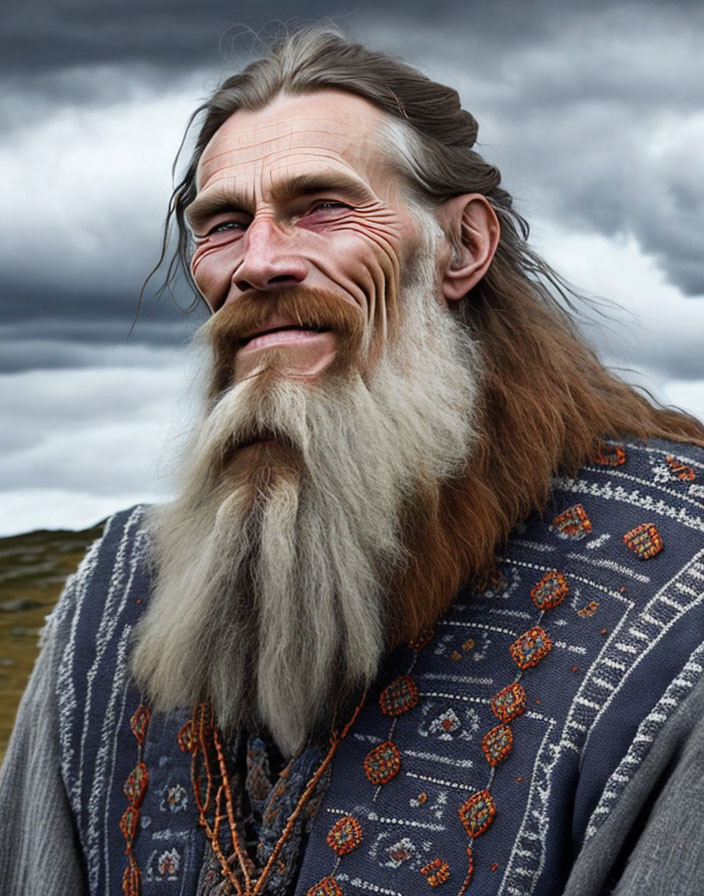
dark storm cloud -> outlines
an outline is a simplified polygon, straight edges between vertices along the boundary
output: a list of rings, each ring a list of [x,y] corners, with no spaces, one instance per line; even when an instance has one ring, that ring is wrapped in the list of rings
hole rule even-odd
[[[385,14],[401,31],[416,24],[432,27],[442,19],[445,28],[471,25],[471,32],[493,42],[545,33],[551,21],[559,21],[567,11],[559,0],[468,0],[434,0],[431,6],[424,0],[387,0],[381,9],[373,2],[349,2],[270,0],[265,5],[257,0],[210,0],[197,4],[189,0],[172,0],[168,2],[107,0],[75,2],[63,0],[36,0],[6,13],[0,48],[0,71],[24,73],[106,63],[144,61],[172,69],[214,63],[214,48],[219,47],[224,59],[251,48],[257,31],[269,32],[282,24],[331,20],[352,31],[363,16]],[[609,0],[572,0],[569,9],[570,16],[584,9],[593,13],[610,6]],[[659,1],[652,8],[686,8],[689,4]]]
[[[190,109],[211,90],[229,59],[239,64],[257,44],[253,31],[275,20],[334,18],[353,36],[408,58],[438,79],[453,84],[479,119],[483,153],[503,167],[507,182],[529,219],[544,214],[564,229],[613,235],[632,233],[679,288],[691,295],[704,293],[704,267],[700,247],[704,178],[699,148],[704,137],[700,123],[704,65],[697,44],[704,25],[704,7],[687,3],[573,2],[568,10],[555,0],[528,2],[390,2],[380,11],[369,4],[290,3],[172,2],[73,2],[42,0],[10,13],[0,40],[0,69],[8,89],[0,101],[5,130],[0,145],[20,160],[7,177],[11,223],[0,247],[0,297],[7,319],[23,329],[13,331],[24,347],[2,354],[7,370],[35,362],[42,342],[46,364],[63,365],[71,355],[68,349],[48,352],[42,340],[54,339],[72,344],[121,342],[129,331],[141,282],[158,254],[159,232],[168,195],[168,167],[187,116],[185,108],[168,135],[169,151],[148,167],[139,130],[153,143],[152,99],[180,93],[190,97]],[[146,306],[130,338],[163,345],[180,339],[181,323],[166,301],[155,312]],[[180,301],[187,305],[191,294],[181,288]],[[37,169],[47,186],[35,188]],[[95,145],[94,159],[84,148]],[[156,187],[155,171],[164,175]]]
[[[0,326],[0,373],[32,369],[45,369],[96,366],[112,362],[104,353],[105,346],[168,348],[186,343],[207,317],[203,305],[179,308],[174,300],[165,295],[157,301],[153,296],[145,299],[139,308],[135,296],[71,292],[60,291],[48,296],[40,304],[28,285],[4,284],[0,283],[4,324]],[[133,364],[145,360],[139,352],[131,352]]]

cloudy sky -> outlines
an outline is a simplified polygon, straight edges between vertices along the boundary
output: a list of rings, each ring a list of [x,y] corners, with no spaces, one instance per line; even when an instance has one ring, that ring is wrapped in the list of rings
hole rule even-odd
[[[192,413],[193,395],[187,386],[196,362],[183,346],[204,318],[148,299],[132,328],[140,285],[159,254],[161,225],[171,187],[170,167],[190,111],[256,46],[255,35],[272,22],[332,18],[352,36],[407,59],[435,78],[455,86],[479,121],[481,151],[502,169],[505,182],[533,227],[533,242],[554,266],[585,292],[616,301],[606,320],[585,325],[603,358],[662,399],[704,416],[704,88],[704,2],[558,2],[554,0],[502,2],[392,0],[381,9],[365,0],[322,2],[187,0],[30,0],[5,16],[0,39],[0,169],[3,173],[3,211],[0,255],[0,536],[40,527],[84,527],[121,507],[168,494],[172,465]]]

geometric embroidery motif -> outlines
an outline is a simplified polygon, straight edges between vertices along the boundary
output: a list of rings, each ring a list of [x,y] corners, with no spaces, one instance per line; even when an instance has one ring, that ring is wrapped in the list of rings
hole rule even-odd
[[[123,875],[122,884],[122,888],[124,896],[139,896],[140,892],[141,877],[139,869],[132,855],[129,855],[127,866]]]
[[[197,745],[193,729],[193,724],[192,719],[189,719],[181,728],[178,733],[177,740],[180,750],[184,753],[191,753],[195,751]]]
[[[544,630],[539,626],[535,626],[519,637],[509,648],[512,657],[519,667],[524,670],[535,665],[552,650],[552,641]]]
[[[416,706],[419,699],[417,686],[410,675],[405,674],[400,676],[385,688],[380,695],[379,702],[382,713],[389,716],[398,716],[403,714]]]
[[[663,548],[663,542],[658,530],[654,524],[650,523],[645,523],[638,526],[623,536],[623,542],[637,555],[640,560],[646,560],[651,558],[658,554]]]
[[[188,804],[188,795],[186,790],[181,784],[175,784],[164,787],[163,796],[159,806],[163,812],[169,811],[173,813],[178,813],[185,810]]]
[[[386,783],[398,773],[401,767],[401,755],[396,745],[389,740],[372,749],[364,761],[364,770],[369,781],[376,786]]]
[[[384,854],[388,857],[388,861],[383,866],[395,869],[399,868],[403,863],[413,858],[416,854],[415,848],[410,839],[404,837],[383,850]],[[380,837],[377,843],[381,841]]]
[[[472,838],[476,838],[485,832],[491,824],[496,814],[496,807],[489,790],[482,790],[472,795],[459,809],[459,817],[468,835]]]
[[[594,615],[599,606],[599,602],[593,600],[583,607],[577,611],[578,615],[582,617],[590,617]]]
[[[335,880],[332,876],[329,876],[324,878],[308,890],[306,896],[342,896],[342,891]]]
[[[482,749],[489,764],[494,767],[507,757],[511,751],[513,739],[512,732],[508,725],[502,724],[491,729],[485,736],[482,741]]]
[[[352,851],[358,847],[362,841],[363,836],[362,829],[358,821],[353,816],[345,816],[337,821],[329,831],[326,839],[328,844],[339,857]]]
[[[157,860],[157,872],[159,877],[174,880],[178,873],[182,859],[181,855],[175,847],[162,853]]]
[[[622,465],[626,459],[626,453],[622,445],[614,445],[603,442],[598,445],[593,454],[591,459],[596,463],[601,465],[614,467]]]
[[[570,507],[554,518],[552,525],[557,529],[559,536],[577,540],[583,538],[591,531],[592,525],[582,505],[577,504]]]
[[[671,455],[667,455],[666,460],[670,468],[673,475],[683,481],[693,481],[696,477],[694,470],[689,466],[685,465],[683,462]]]
[[[143,745],[150,717],[149,709],[141,703],[130,719],[130,727],[139,744]]]
[[[462,727],[462,722],[452,707],[448,707],[444,712],[430,722],[428,729],[429,733],[436,735],[439,739],[446,740],[452,740],[452,735]]]
[[[119,825],[128,846],[132,845],[134,841],[139,817],[139,812],[137,808],[133,806],[128,806],[121,818]]]
[[[420,869],[420,873],[425,876],[427,883],[432,887],[436,887],[446,882],[450,876],[450,869],[448,864],[439,858],[436,858]]]
[[[138,808],[142,803],[148,784],[149,777],[147,768],[145,764],[140,762],[132,771],[128,777],[123,789],[131,806]]]
[[[133,854],[134,841],[136,836],[141,806],[148,784],[149,777],[147,767],[141,760],[151,712],[141,703],[129,720],[130,728],[138,743],[138,762],[129,775],[123,789],[129,804],[122,815],[119,824],[126,843],[125,852],[127,859],[127,866],[123,874],[122,889],[125,896],[139,896],[141,889],[141,875]]]
[[[553,608],[560,604],[568,593],[569,589],[563,574],[555,570],[551,570],[546,573],[531,591],[531,596],[537,607],[541,610],[548,610]]]
[[[526,704],[526,695],[525,690],[520,683],[514,683],[504,688],[496,694],[491,703],[491,707],[495,715],[502,721],[507,722],[524,712]]]

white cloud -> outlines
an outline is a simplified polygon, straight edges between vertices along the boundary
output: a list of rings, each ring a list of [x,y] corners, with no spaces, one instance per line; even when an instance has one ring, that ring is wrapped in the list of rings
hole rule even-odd
[[[53,489],[24,489],[0,490],[0,537],[41,529],[84,529],[92,526],[113,513],[139,503],[149,503],[159,497],[156,493],[140,492],[115,496],[102,496],[84,492],[57,488]]]
[[[193,351],[172,352],[170,364],[161,355],[154,364],[26,372],[0,376],[0,415],[5,423],[0,441],[0,535],[41,527],[81,527],[121,507],[141,501],[152,501],[169,493],[175,462],[183,447],[185,435],[195,415],[196,387],[190,384],[197,362]]]
[[[605,324],[595,321],[585,328],[607,362],[636,371],[627,377],[650,388],[660,398],[704,416],[704,297],[686,297],[704,271],[700,248],[704,191],[702,84],[704,60],[699,48],[702,10],[680,13],[668,5],[614,4],[619,8],[553,17],[524,32],[506,26],[496,35],[472,27],[399,29],[397,21],[369,20],[361,35],[421,63],[432,76],[458,86],[466,106],[479,118],[483,153],[502,167],[505,181],[533,226],[536,245],[578,288],[619,302]],[[214,85],[211,75],[195,72],[166,88],[141,86],[137,77],[121,100],[115,82],[128,77],[125,68],[106,67],[74,73],[74,78],[112,84],[109,105],[44,103],[40,115],[3,116],[16,122],[0,138],[6,225],[0,245],[0,266],[30,283],[46,284],[36,303],[51,302],[51,287],[94,288],[96,304],[108,293],[136,292],[159,247],[159,233],[170,189],[169,169],[189,114]],[[138,346],[80,348],[67,342],[54,352],[58,369],[0,376],[0,534],[45,526],[84,526],[123,506],[165,494],[172,462],[182,441],[176,436],[191,416],[182,385],[193,365],[180,353]],[[24,94],[8,92],[0,102],[0,109],[27,108]],[[42,349],[30,333],[12,351],[37,356]],[[69,306],[55,308],[55,317],[73,318]],[[80,370],[68,366],[73,349]]]
[[[605,299],[604,317],[587,308],[588,322],[583,329],[607,364],[625,370],[620,374],[626,381],[648,388],[660,401],[677,405],[704,420],[704,297],[685,297],[678,288],[669,283],[653,256],[643,251],[632,235],[609,238],[597,233],[575,233],[558,228],[552,223],[539,221],[534,231],[534,242],[539,250],[562,275],[583,294]]]
[[[102,106],[61,105],[45,108],[44,115],[5,133],[0,144],[0,167],[4,172],[3,203],[7,222],[11,222],[0,243],[0,266],[22,279],[64,287],[78,279],[95,287],[96,299],[116,286],[139,285],[158,254],[161,228],[171,190],[170,169],[189,115],[212,86],[202,73],[195,73],[167,90],[133,89],[125,100]],[[23,104],[21,93],[5,98],[4,105]],[[100,71],[85,70],[86,80],[100,75]],[[124,80],[127,74],[117,69],[113,75]]]

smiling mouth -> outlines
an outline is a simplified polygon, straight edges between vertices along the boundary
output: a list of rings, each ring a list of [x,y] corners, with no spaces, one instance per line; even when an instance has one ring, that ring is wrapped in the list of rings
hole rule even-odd
[[[317,327],[308,325],[291,324],[287,323],[254,332],[241,339],[239,343],[240,349],[254,350],[261,348],[290,344],[301,342],[306,342],[322,334],[330,332],[328,328]]]

